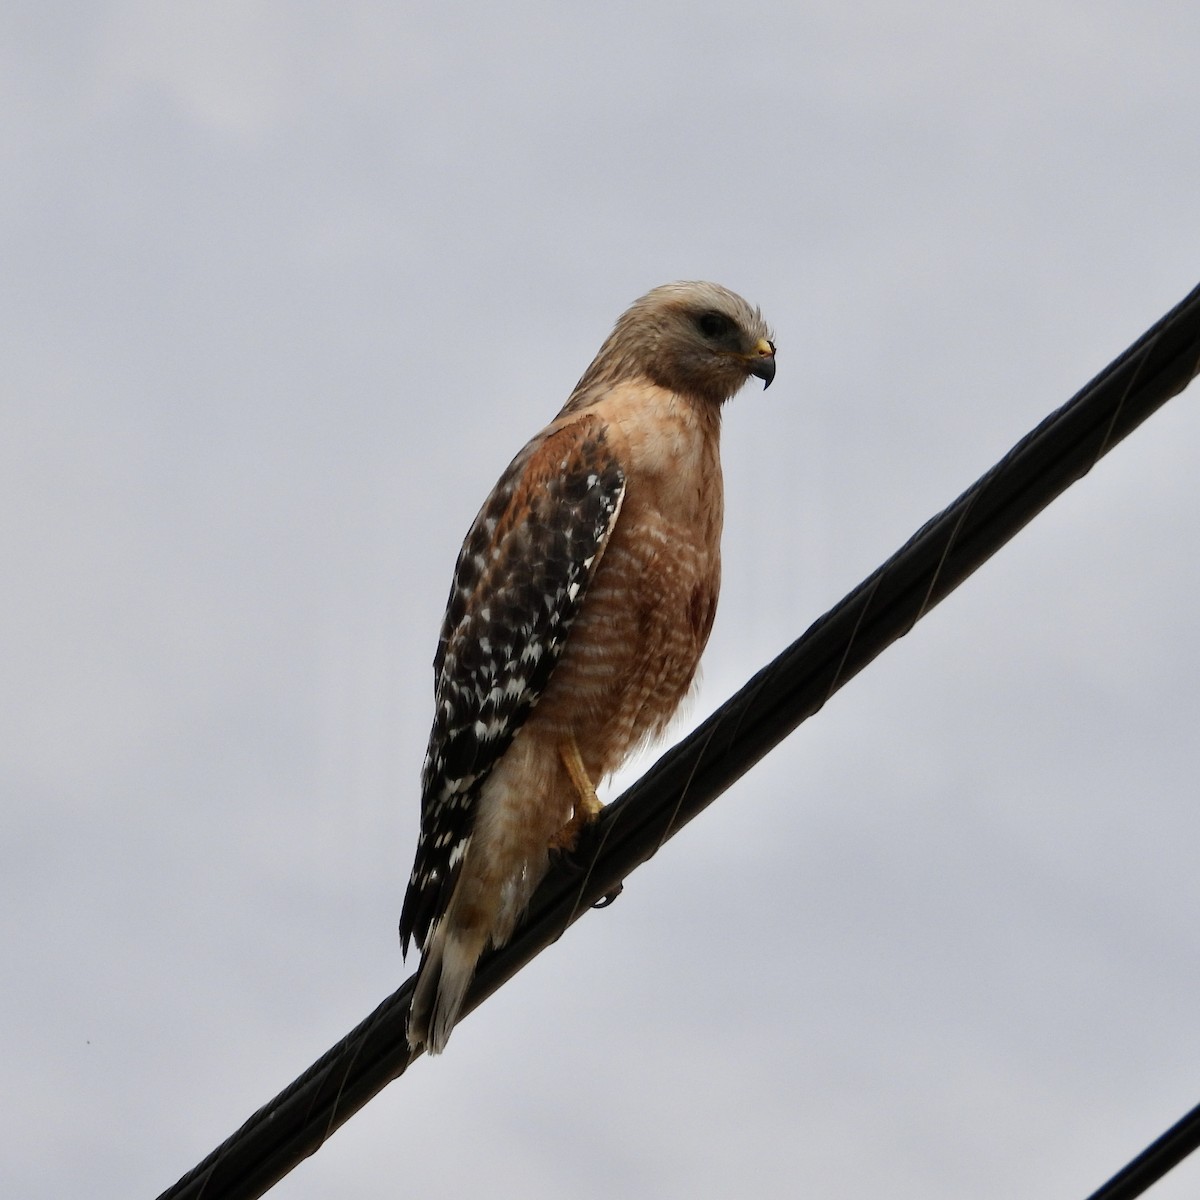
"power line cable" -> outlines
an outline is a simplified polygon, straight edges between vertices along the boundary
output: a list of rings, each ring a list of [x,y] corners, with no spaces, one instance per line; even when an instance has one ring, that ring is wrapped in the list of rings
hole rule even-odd
[[[1134,1200],[1177,1165],[1200,1146],[1200,1104],[1189,1112],[1099,1189],[1090,1195],[1086,1200]]]
[[[628,875],[900,636],[1136,427],[1200,373],[1200,290],[1199,286],[1060,409],[1051,414],[944,511],[929,521],[898,551],[605,810],[583,837],[570,861],[557,861],[532,900],[528,915],[508,945],[482,959],[463,1012],[470,1012],[591,908],[617,892]],[[249,1200],[262,1195],[412,1062],[403,1029],[414,980],[409,979],[365,1020],[171,1188],[158,1200]],[[1140,1194],[1121,1191],[1120,1200]]]

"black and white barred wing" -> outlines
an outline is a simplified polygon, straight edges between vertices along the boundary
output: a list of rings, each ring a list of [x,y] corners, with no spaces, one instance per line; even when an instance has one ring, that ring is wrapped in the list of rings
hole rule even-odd
[[[411,939],[423,946],[430,927],[447,905],[471,831],[478,792],[541,696],[558,661],[620,509],[626,478],[606,439],[603,421],[587,415],[536,439],[515,458],[478,515],[460,551],[435,661],[435,715],[422,775],[422,815],[417,854],[399,925],[405,952]]]

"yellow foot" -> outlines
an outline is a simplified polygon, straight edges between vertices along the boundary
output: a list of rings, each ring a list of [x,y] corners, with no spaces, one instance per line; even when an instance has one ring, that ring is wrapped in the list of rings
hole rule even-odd
[[[550,840],[549,849],[571,852],[575,847],[580,833],[585,825],[596,819],[603,807],[583,764],[573,735],[560,745],[560,754],[570,777],[576,793],[572,816],[567,822]]]

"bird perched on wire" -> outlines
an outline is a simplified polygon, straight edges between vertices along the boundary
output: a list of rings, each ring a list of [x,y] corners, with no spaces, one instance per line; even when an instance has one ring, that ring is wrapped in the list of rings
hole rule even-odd
[[[445,1047],[483,951],[505,943],[547,868],[552,848],[572,849],[581,826],[601,810],[595,787],[645,741],[661,733],[692,685],[713,622],[719,587],[723,489],[718,447],[721,408],[752,375],[769,385],[775,374],[775,345],[759,311],[723,286],[681,281],[652,289],[622,315],[556,418],[520,451],[484,503],[460,550],[435,658],[435,716],[422,775],[421,825],[417,853],[399,924],[403,950],[414,938],[423,953],[407,1026],[410,1045],[436,1054]]]

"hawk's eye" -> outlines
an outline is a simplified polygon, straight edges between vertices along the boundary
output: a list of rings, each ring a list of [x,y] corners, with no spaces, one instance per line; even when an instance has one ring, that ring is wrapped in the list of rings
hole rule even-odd
[[[732,329],[732,322],[720,312],[710,311],[702,314],[698,319],[697,324],[702,334],[707,338],[717,340],[729,334]]]

